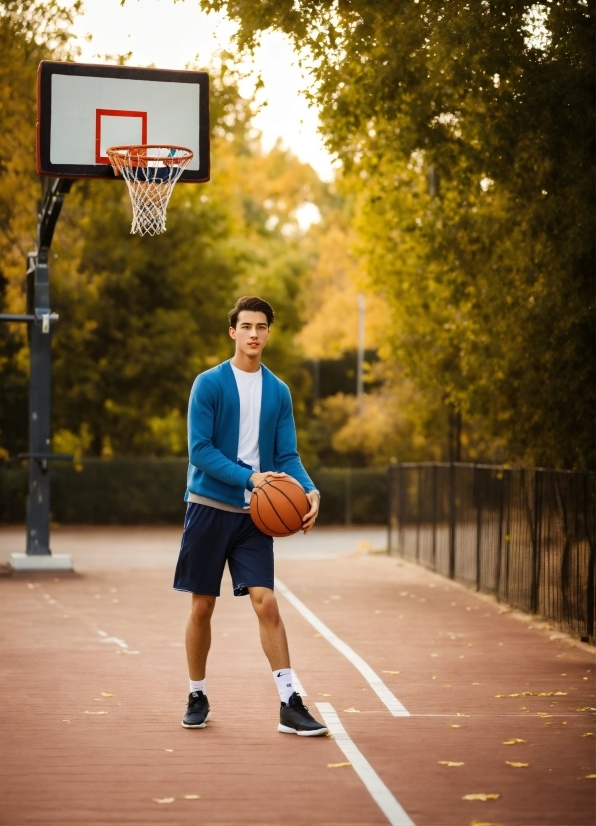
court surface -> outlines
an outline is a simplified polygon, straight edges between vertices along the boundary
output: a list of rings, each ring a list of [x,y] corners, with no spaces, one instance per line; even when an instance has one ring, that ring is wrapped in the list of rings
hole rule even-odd
[[[61,528],[53,533],[53,551],[73,554],[76,574],[23,574],[0,578],[2,704],[0,711],[1,738],[0,825],[198,824],[333,825],[396,824],[426,826],[497,824],[504,826],[591,826],[594,821],[594,701],[594,652],[589,647],[417,567],[378,553],[385,541],[383,529],[316,529],[309,536],[276,542],[278,597],[290,641],[293,665],[311,710],[334,725],[335,738],[301,738],[277,733],[278,699],[248,598],[233,598],[227,573],[215,615],[207,685],[213,719],[204,730],[184,730],[180,725],[188,692],[183,639],[189,597],[170,588],[180,532],[171,528],[85,528]],[[0,529],[0,561],[23,549],[24,529]],[[497,799],[462,799],[470,795],[498,795]]]

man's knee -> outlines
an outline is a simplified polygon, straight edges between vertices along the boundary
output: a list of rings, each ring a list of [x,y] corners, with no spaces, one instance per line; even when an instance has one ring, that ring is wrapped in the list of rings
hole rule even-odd
[[[209,621],[213,612],[215,606],[216,598],[210,595],[194,594],[192,596],[191,609],[190,615],[193,622],[199,625]]]
[[[251,600],[255,611],[260,620],[267,622],[278,622],[280,619],[279,609],[275,595],[271,589],[265,588],[250,589]]]

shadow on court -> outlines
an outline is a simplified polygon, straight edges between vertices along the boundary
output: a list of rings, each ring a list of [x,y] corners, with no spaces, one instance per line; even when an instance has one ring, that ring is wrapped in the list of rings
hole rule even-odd
[[[590,826],[594,821],[594,651],[542,623],[525,617],[422,569],[380,553],[387,539],[382,528],[316,529],[310,534],[276,542],[278,598],[289,636],[293,665],[311,711],[333,723],[334,738],[301,738],[277,733],[278,696],[258,639],[257,625],[248,599],[233,598],[227,573],[215,615],[207,684],[213,719],[204,730],[184,730],[180,725],[188,693],[183,639],[189,596],[171,590],[180,532],[171,528],[61,528],[53,532],[53,550],[73,555],[75,574],[21,574],[0,578],[3,698],[0,714],[2,762],[0,824],[89,825],[110,824],[285,824],[416,824],[420,826],[461,826],[475,823],[508,826]],[[0,563],[24,547],[24,529],[0,528]]]

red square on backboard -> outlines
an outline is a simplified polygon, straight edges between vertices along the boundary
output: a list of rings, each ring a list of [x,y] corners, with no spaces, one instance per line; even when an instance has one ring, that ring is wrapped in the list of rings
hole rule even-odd
[[[97,164],[110,164],[108,156],[101,154],[102,125],[105,118],[137,118],[141,127],[141,139],[140,143],[147,144],[147,112],[126,110],[104,109],[96,109],[96,116],[95,160]]]

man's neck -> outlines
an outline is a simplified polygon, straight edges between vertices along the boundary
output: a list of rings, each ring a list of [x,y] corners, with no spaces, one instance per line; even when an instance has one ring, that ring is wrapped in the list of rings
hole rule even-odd
[[[258,356],[252,358],[241,352],[237,351],[231,360],[231,364],[236,368],[242,371],[250,373],[255,373],[259,371],[261,363],[260,353]]]

